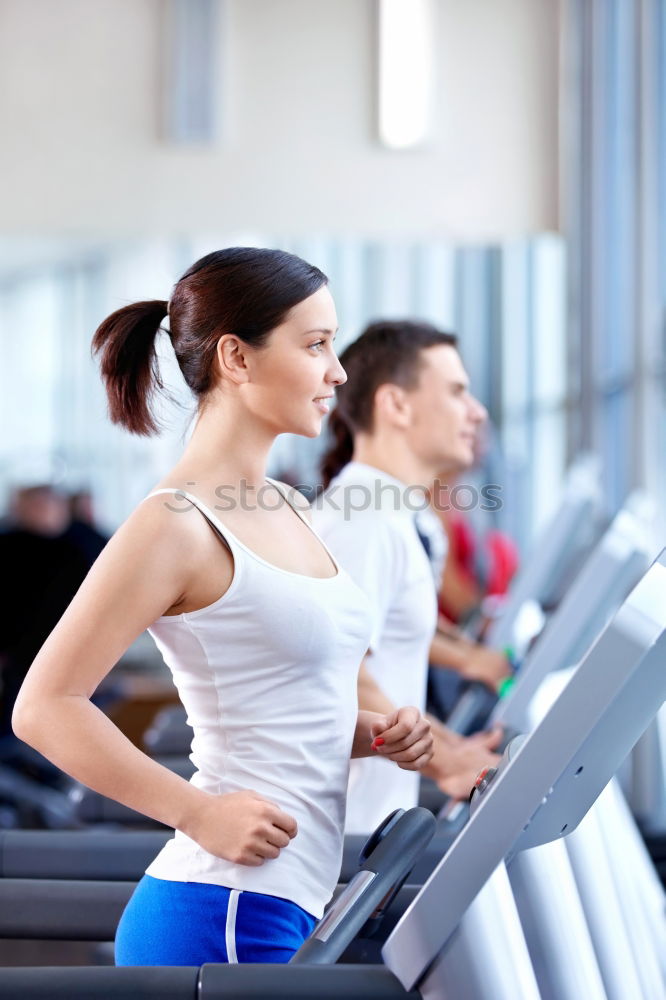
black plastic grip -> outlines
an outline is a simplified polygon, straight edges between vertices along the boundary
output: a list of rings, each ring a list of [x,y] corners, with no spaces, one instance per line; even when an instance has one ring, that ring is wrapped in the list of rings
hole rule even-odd
[[[416,807],[404,813],[379,842],[357,873],[291,960],[294,964],[333,964],[383,902],[389,898],[394,888],[402,883],[434,835],[436,822],[432,814],[423,808]]]
[[[466,688],[446,720],[446,726],[451,730],[462,735],[469,735],[484,728],[498,699],[496,694],[491,691],[483,682],[473,681]]]

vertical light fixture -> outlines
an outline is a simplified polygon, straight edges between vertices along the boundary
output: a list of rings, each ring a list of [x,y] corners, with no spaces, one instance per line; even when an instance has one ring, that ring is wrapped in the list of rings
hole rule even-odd
[[[217,136],[217,92],[219,33],[223,28],[224,0],[167,0],[165,7],[165,59],[163,77],[163,128],[166,139],[174,143],[204,145],[213,143]]]
[[[432,0],[378,0],[378,64],[379,74],[378,87],[379,139],[387,147],[393,149],[409,149],[423,144],[430,132],[434,84],[434,13]]]

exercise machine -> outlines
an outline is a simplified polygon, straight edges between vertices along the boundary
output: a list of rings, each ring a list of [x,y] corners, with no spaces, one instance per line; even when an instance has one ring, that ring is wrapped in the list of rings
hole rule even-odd
[[[161,995],[204,998],[306,996],[420,997],[439,1000],[464,996],[466,1000],[530,1000],[561,995],[538,966],[538,947],[525,934],[508,874],[521,854],[544,844],[559,844],[576,829],[666,699],[666,551],[645,574],[580,663],[532,733],[511,742],[495,772],[480,775],[473,796],[470,820],[405,912],[382,949],[385,967],[327,965],[335,958],[326,915],[312,933],[318,944],[308,964],[297,957],[287,966],[204,966],[199,970],[179,971],[181,992]],[[140,979],[143,997],[160,996],[148,970],[68,969],[3,970],[0,996],[114,996],[131,995]],[[577,996],[596,997],[603,982],[590,935],[577,941],[576,966],[559,970],[568,979],[563,988],[584,986]],[[347,900],[357,907],[367,893],[362,885],[349,883]],[[334,923],[337,930],[346,926],[344,891],[339,899]],[[164,970],[155,970],[155,982],[164,982]],[[652,959],[653,939],[644,943]],[[105,993],[92,985],[96,976]]]

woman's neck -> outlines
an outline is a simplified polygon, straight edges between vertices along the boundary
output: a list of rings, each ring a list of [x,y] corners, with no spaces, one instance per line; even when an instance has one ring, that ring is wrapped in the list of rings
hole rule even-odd
[[[252,420],[248,414],[231,414],[223,404],[204,409],[199,416],[185,451],[172,471],[177,476],[189,477],[193,481],[214,489],[221,486],[237,486],[243,482],[249,489],[260,488],[265,482],[268,456],[276,435],[265,427]]]

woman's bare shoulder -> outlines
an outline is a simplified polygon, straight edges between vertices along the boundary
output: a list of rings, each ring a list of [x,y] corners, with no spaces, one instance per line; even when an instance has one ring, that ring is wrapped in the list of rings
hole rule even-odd
[[[120,526],[114,537],[123,548],[130,546],[147,557],[150,551],[162,553],[162,557],[170,560],[182,560],[185,567],[191,563],[210,539],[210,530],[205,519],[189,501],[185,501],[182,495],[174,492],[148,496],[139,503]]]
[[[311,503],[303,493],[296,487],[284,482],[274,479],[273,481],[276,485],[287,498],[289,503],[311,522]]]

